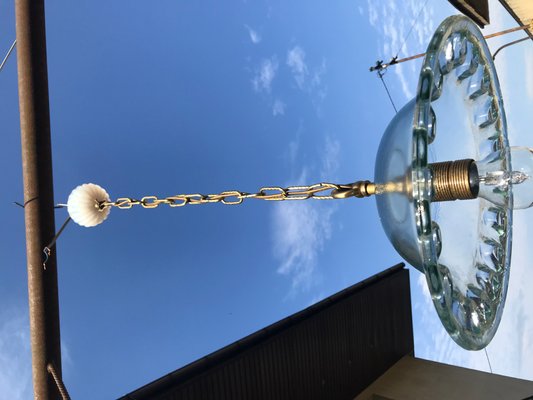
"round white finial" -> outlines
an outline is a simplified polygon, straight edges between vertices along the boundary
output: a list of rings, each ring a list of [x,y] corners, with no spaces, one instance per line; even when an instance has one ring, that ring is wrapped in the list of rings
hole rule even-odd
[[[68,197],[67,206],[68,212],[73,221],[82,226],[87,227],[93,227],[103,222],[108,216],[110,211],[110,207],[106,207],[102,209],[98,208],[98,203],[104,201],[110,202],[110,198],[107,192],[101,187],[95,184],[89,183],[78,186],[74,189]]]

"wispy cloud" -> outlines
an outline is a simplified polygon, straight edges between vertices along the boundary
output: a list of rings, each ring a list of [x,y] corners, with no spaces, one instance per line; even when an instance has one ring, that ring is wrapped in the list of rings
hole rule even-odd
[[[300,89],[303,89],[308,75],[309,74],[307,66],[305,62],[305,52],[300,46],[296,46],[290,50],[287,55],[287,64],[290,68],[297,84]]]
[[[417,317],[419,329],[415,330],[415,342],[416,356],[422,358],[444,363],[462,366],[479,370],[489,371],[489,367],[484,353],[467,351],[458,346],[449,336],[442,325],[438,317],[433,305],[424,274],[419,274],[416,283],[416,290],[423,292],[423,298],[422,302],[414,302],[414,312]]]
[[[368,11],[369,23],[375,28],[378,20],[378,10],[377,8],[371,0],[367,0],[368,7]]]
[[[321,179],[330,181],[334,179],[334,176],[339,167],[340,142],[328,135],[325,138],[325,144],[323,152],[321,174]]]
[[[509,98],[512,91],[512,86],[510,82],[508,71],[509,71],[507,59],[504,54],[500,54],[495,60],[496,71],[499,77],[500,86],[504,100]],[[495,8],[491,7],[490,14],[491,22],[484,31],[484,34],[497,32],[507,28],[505,21],[508,18],[507,13],[502,7]],[[487,41],[491,53],[493,53],[500,47],[506,43],[508,39],[504,36],[500,36]],[[512,112],[512,105],[507,103],[505,108],[507,113]]]
[[[281,100],[280,99],[276,99],[274,102],[272,109],[272,112],[274,116],[280,115],[284,115],[285,113],[286,104]]]
[[[410,55],[414,52],[423,52],[427,46],[435,27],[434,12],[430,3],[425,4],[415,0],[402,1],[402,6],[398,8],[396,0],[389,0],[385,2],[378,2],[367,0],[368,18],[370,24],[379,32],[381,37],[376,58],[388,61],[394,56]],[[416,63],[401,64],[391,67],[400,84],[403,93],[406,99],[411,99],[414,95],[418,74]]]
[[[299,121],[298,127],[296,131],[295,137],[290,141],[286,149],[286,160],[292,167],[295,163],[299,152],[302,133],[305,131],[303,120],[301,118]]]
[[[526,82],[527,92],[529,98],[533,99],[533,50],[532,46],[528,46],[526,50],[524,55],[525,59]]]
[[[307,290],[314,286],[319,278],[319,274],[317,270],[317,260],[327,241],[331,238],[333,230],[332,217],[337,208],[332,204],[326,204],[313,201],[286,202],[275,205],[273,213],[273,229],[274,255],[280,262],[277,272],[289,276],[292,281],[292,290]],[[340,148],[339,142],[327,135],[323,148],[319,176],[332,179],[338,168],[338,159]],[[305,167],[294,184],[299,185],[308,184],[308,171]],[[299,139],[297,138],[291,151],[290,158],[293,163],[299,147]]]
[[[29,317],[27,311],[11,309],[0,310],[0,397],[12,400],[23,400],[33,398],[32,375],[32,365],[30,341],[30,336]],[[68,347],[62,339],[61,344],[62,367],[63,379],[67,381],[72,369],[73,362]]]
[[[298,89],[308,94],[318,116],[320,117],[322,113],[321,106],[327,94],[327,87],[323,82],[323,77],[326,72],[326,61],[323,57],[320,64],[310,64],[306,58],[306,53],[301,46],[296,45],[287,52],[286,64],[289,68]]]
[[[280,97],[278,91],[272,88],[273,80],[280,74],[286,74],[287,70],[294,79],[297,88],[307,95],[308,95],[319,117],[321,113],[321,105],[325,98],[327,93],[327,88],[323,81],[323,77],[326,72],[326,60],[322,58],[321,63],[309,66],[306,58],[306,54],[301,46],[296,45],[287,52],[286,62],[281,69],[276,54],[268,58],[264,58],[254,70],[253,76],[251,82],[253,90],[258,93],[264,94],[272,110],[273,116],[284,115],[286,110],[286,103]]]
[[[281,261],[277,271],[281,274],[291,276],[293,289],[300,289],[307,290],[313,285],[316,271],[317,259],[319,253],[323,248],[325,241],[331,237],[331,217],[333,212],[333,208],[318,209],[317,205],[307,202],[276,204],[274,211],[274,236],[275,240],[274,253]]]
[[[247,29],[249,36],[250,39],[253,44],[257,44],[261,42],[262,38],[260,34],[255,30],[250,27],[251,26],[245,25],[246,30]]]
[[[527,217],[526,220],[517,219],[514,224],[513,257],[510,273],[510,279],[507,298],[502,318],[497,332],[487,350],[494,373],[512,376],[529,380],[533,379],[533,359],[528,355],[533,354],[533,311],[529,305],[533,303],[533,293],[529,287],[529,262],[533,256],[533,252],[528,245],[528,225],[533,222],[533,217]],[[465,350],[454,343],[442,326],[434,309],[427,286],[425,276],[420,274],[417,280],[416,291],[423,292],[423,301],[414,303],[415,313],[418,317],[419,326],[415,333],[415,344],[417,356],[419,357],[480,370],[489,371],[489,366],[483,351],[474,352]]]
[[[263,92],[271,93],[271,86],[277,72],[279,64],[275,55],[267,59],[263,59],[259,67],[257,68],[256,73],[252,80],[252,85],[253,89],[257,92]]]
[[[326,70],[325,60],[318,66],[310,70],[306,62],[306,54],[302,47],[297,45],[288,51],[286,62],[292,73],[295,81],[297,85],[300,89],[309,91],[317,87],[321,84],[323,76]]]
[[[502,319],[497,333],[490,347],[492,349],[493,367],[496,363],[495,373],[501,368],[511,375],[531,380],[533,377],[533,358],[529,356],[533,353],[533,310],[530,306],[533,302],[533,293],[530,289],[530,261],[533,256],[533,251],[528,243],[530,236],[529,227],[533,221],[533,215],[521,215],[520,218],[515,218],[513,224],[513,253],[507,299]]]
[[[28,316],[24,313],[14,313],[2,312],[0,315],[0,392],[4,398],[14,400],[19,400],[32,398],[31,369],[31,360]]]

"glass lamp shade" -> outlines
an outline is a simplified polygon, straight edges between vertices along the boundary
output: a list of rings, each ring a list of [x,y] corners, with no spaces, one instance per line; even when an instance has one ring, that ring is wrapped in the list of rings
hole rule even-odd
[[[504,306],[508,282],[511,252],[513,193],[515,184],[520,182],[524,192],[530,193],[528,186],[533,184],[524,177],[530,172],[527,166],[533,163],[528,161],[517,172],[511,169],[511,155],[533,160],[530,150],[521,148],[511,153],[508,142],[506,123],[500,87],[491,55],[480,31],[470,19],[462,16],[452,16],[443,21],[432,37],[420,73],[417,96],[398,112],[386,129],[379,148],[375,166],[376,201],[383,228],[394,247],[406,261],[425,274],[434,305],[447,333],[463,348],[471,350],[482,349],[490,342],[497,329]],[[434,202],[434,178],[431,166],[433,162],[460,159],[476,159],[479,198],[466,201]],[[520,195],[520,204],[530,205],[527,195]]]

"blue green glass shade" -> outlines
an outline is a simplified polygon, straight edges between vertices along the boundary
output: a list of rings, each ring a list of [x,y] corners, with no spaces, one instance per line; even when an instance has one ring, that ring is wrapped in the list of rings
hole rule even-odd
[[[405,260],[425,274],[430,294],[443,325],[453,340],[465,349],[478,350],[488,345],[497,330],[503,311],[508,283],[511,252],[513,194],[512,184],[487,186],[487,180],[480,183],[480,198],[466,201],[433,202],[432,173],[428,163],[464,159],[475,159],[483,176],[514,176],[511,167],[511,153],[507,137],[507,129],[500,87],[490,52],[480,31],[470,19],[462,16],[452,16],[443,21],[434,34],[429,44],[420,73],[417,96],[397,113],[386,130],[379,148],[375,167],[376,199],[382,225],[392,244]]]

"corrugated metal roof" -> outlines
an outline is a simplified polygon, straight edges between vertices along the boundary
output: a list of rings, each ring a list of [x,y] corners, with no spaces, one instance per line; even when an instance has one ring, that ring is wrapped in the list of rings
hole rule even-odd
[[[500,2],[513,17],[519,25],[525,25],[533,23],[533,0],[500,0]],[[530,26],[526,31],[533,41],[533,27]]]
[[[402,357],[414,351],[410,298],[409,273],[402,263],[340,292],[300,312],[286,318],[224,348],[163,377],[121,398],[126,400],[156,399],[161,400],[194,399],[226,399],[230,400],[247,399],[352,399]]]

